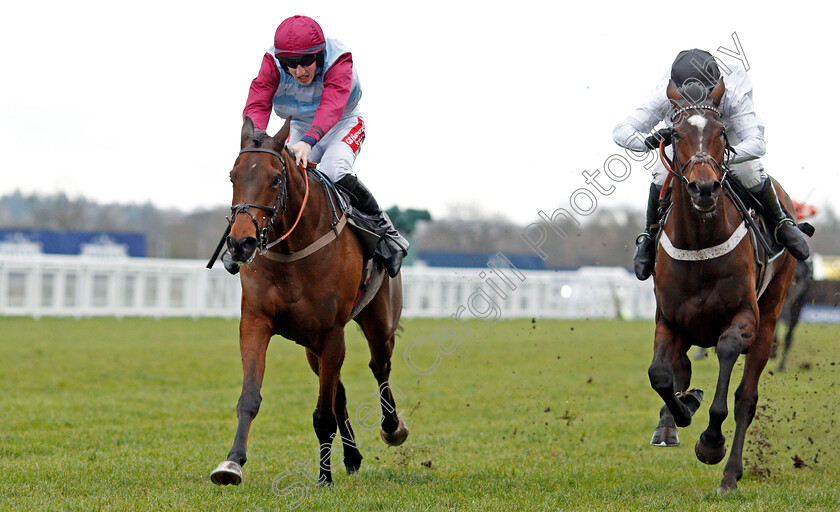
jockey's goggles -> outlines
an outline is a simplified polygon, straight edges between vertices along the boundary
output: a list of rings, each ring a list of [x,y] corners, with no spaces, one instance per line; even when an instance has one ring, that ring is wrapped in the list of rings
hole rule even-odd
[[[317,58],[317,53],[313,54],[310,54],[292,57],[282,57],[278,56],[277,58],[281,65],[284,67],[293,69],[299,66],[307,67],[311,65],[316,62]]]

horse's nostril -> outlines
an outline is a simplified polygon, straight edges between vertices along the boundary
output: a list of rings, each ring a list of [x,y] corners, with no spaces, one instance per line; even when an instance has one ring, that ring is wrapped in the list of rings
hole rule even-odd
[[[711,193],[713,196],[717,196],[721,194],[722,188],[720,182],[717,181],[713,183]]]
[[[232,236],[227,237],[227,243],[229,251],[236,256],[248,256],[256,250],[257,246],[257,238],[249,236],[241,238],[235,238]]]
[[[247,253],[253,252],[257,247],[257,239],[254,237],[246,237],[242,242],[242,250]]]
[[[688,192],[691,196],[695,196],[700,194],[700,188],[696,181],[694,181],[689,183],[686,187],[686,188]]]

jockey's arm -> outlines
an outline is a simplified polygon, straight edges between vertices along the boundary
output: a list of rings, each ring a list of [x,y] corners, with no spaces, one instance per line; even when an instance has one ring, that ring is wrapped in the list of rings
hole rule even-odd
[[[669,77],[667,75],[646,99],[643,104],[638,107],[613,129],[613,139],[617,145],[636,152],[646,152],[650,149],[645,145],[645,139],[658,123],[664,120],[669,111],[669,102],[667,98],[666,91]]]
[[[725,115],[724,122],[729,130],[734,131],[735,139],[730,132],[730,143],[733,143],[733,149],[736,153],[729,164],[736,164],[762,157],[766,152],[766,145],[764,139],[764,126],[762,121],[755,112],[752,95],[753,88],[750,76],[744,69],[738,66],[732,66],[730,74],[724,76],[726,90],[721,107],[721,112]]]
[[[751,93],[741,98],[738,104],[733,106],[733,111],[728,121],[740,141],[733,148],[735,155],[730,162],[731,165],[759,158],[766,154],[766,145],[764,139],[764,124],[754,111]]]
[[[313,146],[339,121],[347,105],[351,92],[353,76],[353,69],[352,54],[348,52],[340,56],[324,75],[324,89],[311,126],[300,140]]]
[[[263,131],[267,128],[272,109],[272,100],[280,82],[279,70],[278,70],[273,57],[267,52],[263,58],[259,72],[257,77],[252,81],[243,115],[251,118],[254,124],[255,129]]]

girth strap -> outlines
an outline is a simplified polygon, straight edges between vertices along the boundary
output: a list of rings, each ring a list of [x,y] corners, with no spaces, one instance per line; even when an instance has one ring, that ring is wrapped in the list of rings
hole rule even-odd
[[[345,213],[336,225],[335,229],[331,230],[311,244],[302,250],[292,253],[278,253],[268,250],[259,255],[275,261],[282,262],[291,262],[300,260],[316,252],[329,244],[337,238],[347,223],[347,216]]]

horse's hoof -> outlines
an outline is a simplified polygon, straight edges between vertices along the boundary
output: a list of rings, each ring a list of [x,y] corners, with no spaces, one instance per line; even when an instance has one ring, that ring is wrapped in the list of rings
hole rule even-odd
[[[729,483],[722,482],[720,486],[718,487],[717,492],[718,495],[724,495],[733,492],[737,490],[737,483],[727,484]]]
[[[322,475],[316,484],[316,487],[323,488],[330,488],[334,485],[332,480],[330,476],[330,478],[326,478]]]
[[[348,474],[353,474],[359,471],[361,464],[362,458],[360,454],[357,460],[349,461],[347,456],[345,456],[345,467]]]
[[[699,439],[695,445],[695,453],[698,460],[704,464],[713,465],[717,464],[723,459],[726,453],[726,446],[724,442],[719,447],[710,447],[706,445]]]
[[[408,429],[401,417],[398,426],[394,432],[390,433],[385,432],[383,429],[380,429],[380,436],[389,446],[399,446],[405,441],[409,433]]]
[[[679,446],[680,443],[677,429],[672,426],[659,426],[655,431],[650,442],[651,446],[662,447],[674,447]]]
[[[241,483],[243,476],[242,468],[239,464],[233,461],[224,461],[211,473],[210,478],[213,483],[217,485],[238,485]]]

